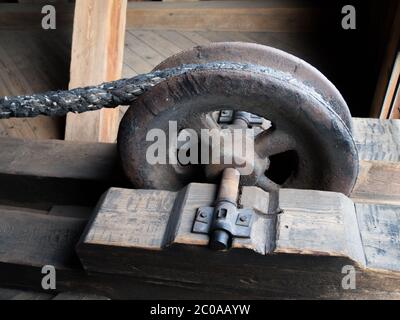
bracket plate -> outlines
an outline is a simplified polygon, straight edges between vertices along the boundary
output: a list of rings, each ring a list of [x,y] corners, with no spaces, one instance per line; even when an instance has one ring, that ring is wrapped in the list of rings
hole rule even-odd
[[[250,238],[252,219],[254,212],[252,209],[244,208],[242,209],[237,209],[234,214],[227,215],[227,223],[230,223],[231,234],[233,237],[246,238]],[[192,232],[194,233],[209,234],[212,226],[215,208],[213,207],[200,207],[197,211],[193,226]]]

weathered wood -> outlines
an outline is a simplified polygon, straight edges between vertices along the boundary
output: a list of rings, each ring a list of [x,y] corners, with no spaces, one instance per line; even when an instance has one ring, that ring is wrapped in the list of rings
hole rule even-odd
[[[305,190],[282,189],[280,193],[279,202],[283,212],[278,217],[276,230],[277,234],[276,239],[276,247],[274,252],[279,253],[294,253],[314,255],[323,255],[344,256],[350,258],[363,267],[367,266],[362,245],[353,202],[344,195],[332,192],[313,191]]]
[[[353,118],[353,138],[356,144],[359,155],[359,159],[369,161],[373,160],[377,161],[394,162],[400,162],[400,120],[387,120],[363,118]]]
[[[73,249],[70,245],[78,240],[86,224],[86,220],[35,214],[24,212],[22,208],[20,212],[4,212],[0,211],[0,241],[1,245],[0,254],[0,259],[1,263],[16,264],[22,263],[31,266],[42,267],[47,264],[59,268],[74,267],[78,262]]]
[[[110,272],[106,264],[102,262],[100,270],[92,267],[96,260],[86,260],[85,248],[95,246],[117,246],[121,248],[159,250],[172,246],[185,245],[208,246],[208,235],[191,233],[196,210],[201,206],[211,206],[217,194],[215,185],[199,184],[190,184],[179,194],[172,192],[144,190],[133,190],[112,188],[103,197],[79,248],[80,256],[85,266],[92,271]],[[236,238],[231,245],[233,250],[246,248],[262,254],[270,254],[265,248],[269,247],[274,248],[272,253],[296,253],[304,255],[326,255],[350,258],[362,266],[367,266],[362,246],[353,202],[342,194],[330,192],[304,190],[282,189],[280,193],[280,207],[284,212],[278,216],[276,225],[271,229],[266,222],[273,216],[267,214],[267,206],[257,212],[253,219],[250,239]],[[247,187],[244,187],[241,199],[249,207],[259,207],[260,199],[251,197],[256,188],[252,187],[246,192]],[[268,239],[267,234],[273,232],[276,236]],[[127,272],[125,264],[120,272]],[[118,272],[115,268],[111,272]]]
[[[380,204],[396,204],[400,205],[400,198],[399,194],[400,186],[400,162],[370,161],[360,161],[359,173],[357,179],[356,184],[351,194],[352,201],[359,203],[362,202]]]
[[[296,291],[306,284],[313,288],[314,297],[348,296],[361,297],[371,288],[371,278],[379,279],[383,282],[376,291],[388,298],[400,295],[398,287],[391,287],[390,281],[398,282],[400,278],[400,268],[397,264],[398,254],[398,243],[385,242],[385,264],[378,265],[370,259],[365,258],[369,243],[365,239],[369,237],[369,231],[358,229],[357,219],[369,214],[370,207],[358,208],[357,214],[351,201],[340,193],[283,189],[280,196],[283,213],[279,215],[275,230],[273,255],[264,250],[271,238],[267,236],[267,220],[270,216],[259,211],[253,222],[253,230],[250,239],[235,239],[230,251],[224,253],[207,250],[208,235],[190,233],[197,207],[211,205],[215,197],[216,189],[214,185],[192,184],[179,193],[161,192],[159,197],[154,196],[155,191],[112,189],[105,195],[90,225],[77,247],[78,253],[87,272],[117,274],[160,282],[167,278],[171,286],[178,286],[182,283],[191,283],[210,288],[229,288],[256,295],[271,289],[271,277],[280,283],[284,277],[292,284],[289,289],[280,288],[283,296],[311,297],[308,291]],[[341,288],[342,268],[346,265],[354,265],[361,283],[357,282],[357,289],[349,292]],[[168,199],[170,213],[157,216],[158,209],[164,203],[164,199]],[[245,196],[248,204],[252,202],[251,197]],[[250,206],[258,206],[258,199]],[[175,198],[175,206],[169,202]],[[398,240],[399,230],[394,235]],[[299,282],[299,273],[304,278]],[[224,271],[229,269],[229,277]],[[135,203],[143,204],[136,208]],[[316,278],[312,280],[312,272]]]
[[[304,6],[300,1],[262,1],[203,1],[188,3],[171,3],[143,2],[129,3],[127,10],[127,26],[130,28],[200,30],[252,31],[256,32],[269,31],[306,31],[315,30],[314,23],[319,13],[315,8]],[[41,12],[42,5],[34,4],[26,4],[22,5],[0,3],[0,29],[10,29],[14,30],[32,28],[41,29],[41,21],[44,16]],[[74,8],[72,4],[51,4],[56,6],[57,14],[57,23],[61,25],[73,25]]]
[[[379,76],[376,85],[374,96],[371,107],[371,117],[379,117],[381,113],[382,107],[384,100],[387,87],[389,83],[389,80],[392,69],[393,64],[395,60],[399,43],[400,35],[400,4],[393,1],[393,5],[391,7],[393,11],[393,17],[389,30],[387,30],[386,43],[383,44],[386,46],[382,64],[380,68]]]
[[[357,202],[356,208],[358,223],[361,232],[361,236],[365,253],[367,264],[370,268],[393,270],[400,270],[400,206],[358,204]]]
[[[66,89],[68,84],[68,77],[70,46],[70,30],[60,23],[55,30],[42,31],[32,30],[11,31],[0,30],[0,96],[13,96],[47,91],[57,89]],[[0,120],[0,136],[5,136],[19,138],[42,139],[63,139],[64,126],[63,119],[40,116],[33,118],[13,118]]]
[[[393,111],[395,95],[400,82],[400,51],[399,51],[396,56],[391,74],[386,92],[381,111],[380,116],[381,119],[394,118],[390,115],[394,114],[391,112]]]
[[[107,81],[115,80],[121,77],[122,70],[125,26],[127,0],[77,0],[75,6],[74,26],[71,63],[70,88],[92,85]],[[105,109],[77,115],[71,113],[67,115],[65,140],[102,142],[115,142],[118,128],[119,113],[117,109]]]
[[[52,226],[57,225],[57,234],[70,234],[63,238],[63,246],[44,245],[39,255],[33,244],[27,245],[25,250],[15,250],[13,260],[3,261],[5,252],[0,258],[0,285],[40,290],[41,276],[41,266],[33,267],[32,265],[52,264],[56,259],[57,279],[57,291],[66,292],[81,292],[113,298],[175,298],[179,299],[198,298],[363,298],[400,298],[400,282],[398,273],[385,271],[357,269],[356,280],[357,290],[343,290],[341,286],[343,265],[352,264],[351,260],[338,256],[321,256],[294,254],[275,254],[266,256],[244,248],[237,248],[225,253],[214,252],[200,245],[188,245],[168,246],[160,251],[137,249],[131,246],[123,248],[115,242],[110,247],[94,244],[85,249],[87,254],[98,257],[98,266],[109,266],[114,260],[114,267],[120,270],[125,268],[127,272],[119,274],[92,273],[86,274],[79,265],[71,263],[71,255],[77,243],[77,237],[70,235],[81,233],[82,224],[76,223],[77,219],[46,216],[47,220],[46,224]],[[29,230],[36,230],[26,232],[25,218],[19,219],[20,223],[13,223],[15,234],[21,234],[32,243],[41,243],[40,239],[56,239],[53,227],[43,227],[42,216],[33,214],[29,222]],[[0,241],[0,253],[25,244],[16,237],[7,237],[7,242]],[[186,206],[198,203],[211,203],[205,197],[206,193],[212,193],[213,186],[208,185],[208,190],[199,195],[197,190],[193,201],[186,199]],[[156,209],[153,204],[158,202],[152,194],[148,193],[150,201],[140,203],[146,203],[147,210]],[[0,238],[11,233],[8,229],[0,228]],[[9,220],[0,213],[0,225]],[[297,197],[295,206],[297,211],[302,207],[297,203],[301,197]],[[130,206],[126,198],[122,207]],[[331,206],[335,206],[335,201],[326,201]],[[330,215],[331,210],[318,213]],[[13,214],[18,216],[27,214],[22,212]],[[123,236],[116,235],[128,240],[130,236]],[[147,229],[141,229],[141,234],[145,234]],[[311,239],[316,235],[304,235]],[[336,225],[336,220],[332,220],[332,226]],[[146,242],[155,248],[151,241]],[[142,212],[138,206],[137,214]],[[285,208],[290,215],[289,208]]]
[[[256,32],[265,31],[283,32],[292,31],[298,32],[315,30],[315,22],[319,12],[317,9],[303,6],[298,2],[254,1],[199,1],[190,3],[180,2],[176,3],[150,2],[133,2],[128,4],[127,19],[127,24],[128,28],[184,30],[204,30],[227,31],[252,31]]]
[[[165,238],[166,229],[175,200],[176,196],[175,192],[148,190],[139,190],[133,194],[124,192],[126,189],[111,188],[102,198],[98,206],[100,210],[94,223],[97,227],[88,229],[86,237],[90,243],[99,244],[106,242],[113,246],[128,246],[130,245],[148,249],[159,249],[167,244]],[[129,212],[140,212],[140,215],[117,215],[122,207]],[[110,228],[116,232],[109,233]]]
[[[52,207],[48,213],[50,215],[56,216],[67,217],[82,219],[89,219],[93,211],[92,207],[79,206],[61,205],[54,205],[56,206],[52,206]]]
[[[389,117],[391,119],[400,119],[400,85],[398,85],[395,95],[393,98],[393,102],[391,111]]]
[[[0,175],[1,179],[0,190],[0,203],[6,204],[15,202],[32,204],[32,206],[47,210],[52,206],[58,204],[79,205],[94,205],[101,194],[112,184],[120,184],[119,180],[122,180],[118,165],[118,159],[114,144],[69,142],[53,140],[38,141],[7,138],[1,138],[0,143]]]

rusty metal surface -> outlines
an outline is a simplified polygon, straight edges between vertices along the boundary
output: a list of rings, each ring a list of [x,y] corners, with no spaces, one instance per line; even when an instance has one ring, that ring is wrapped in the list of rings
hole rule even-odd
[[[352,129],[351,115],[346,103],[342,96],[335,86],[318,70],[303,60],[296,57],[288,53],[275,48],[254,43],[234,42],[219,42],[196,47],[174,55],[168,58],[155,67],[154,70],[162,70],[168,68],[176,67],[183,64],[201,64],[219,61],[226,61],[244,63],[248,63],[267,67],[290,74],[305,85],[312,87],[315,91],[319,93],[330,106],[342,119],[350,130]]]
[[[269,68],[249,65],[243,69],[195,70],[168,78],[137,99],[128,110],[121,123],[118,139],[119,150],[125,172],[133,184],[139,188],[148,188],[178,190],[191,181],[205,181],[204,170],[201,165],[193,165],[181,172],[177,171],[174,165],[164,164],[149,165],[146,160],[146,149],[152,143],[145,140],[147,132],[153,128],[158,128],[168,133],[168,120],[177,120],[179,129],[192,128],[198,131],[202,128],[211,128],[214,124],[207,121],[206,115],[211,112],[226,109],[247,111],[267,119],[273,123],[273,131],[268,132],[276,143],[272,143],[271,150],[266,150],[268,156],[284,151],[275,148],[281,145],[294,152],[298,158],[297,166],[288,179],[278,186],[335,191],[347,194],[351,192],[357,176],[358,164],[357,152],[348,127],[322,96],[311,87],[300,82],[289,74]],[[261,187],[275,182],[266,176],[258,182]],[[262,149],[270,149],[270,145],[265,146],[261,137],[255,141],[261,146],[258,151],[262,154]]]

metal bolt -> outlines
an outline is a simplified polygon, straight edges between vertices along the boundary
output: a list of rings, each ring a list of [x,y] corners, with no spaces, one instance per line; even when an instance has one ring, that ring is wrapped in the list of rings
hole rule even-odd
[[[247,220],[247,216],[243,215],[239,217],[239,220],[242,222],[246,222]]]
[[[207,214],[205,212],[201,211],[200,210],[199,215],[201,218],[206,218],[207,216]]]

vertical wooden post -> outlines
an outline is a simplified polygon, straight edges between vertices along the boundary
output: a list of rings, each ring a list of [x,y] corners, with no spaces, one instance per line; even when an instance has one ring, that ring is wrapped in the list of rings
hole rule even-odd
[[[384,103],[385,97],[389,83],[392,70],[396,57],[400,36],[400,3],[397,3],[395,9],[392,25],[390,29],[390,35],[387,43],[386,50],[381,67],[376,87],[374,96],[371,107],[370,116],[376,118],[381,118],[385,119],[387,114],[384,109],[385,108]]]
[[[121,77],[123,61],[124,40],[126,20],[127,0],[76,0],[74,22],[69,88],[98,84],[107,81],[114,80]],[[107,109],[79,114],[68,114],[67,118],[65,136],[66,140],[98,142],[115,142],[118,124],[118,108],[114,109]]]

